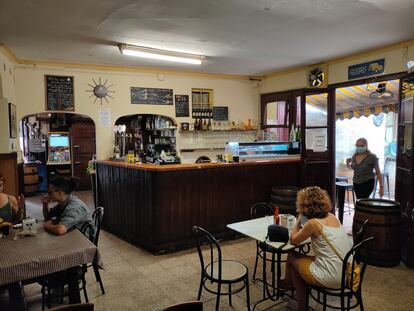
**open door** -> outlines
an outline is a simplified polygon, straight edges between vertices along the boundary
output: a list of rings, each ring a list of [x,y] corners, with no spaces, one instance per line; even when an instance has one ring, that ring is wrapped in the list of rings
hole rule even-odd
[[[303,187],[310,186],[318,186],[328,191],[329,195],[335,200],[334,182],[335,174],[334,147],[335,129],[334,125],[335,117],[333,90],[327,89],[313,89],[311,90],[305,90],[301,97],[301,140],[302,144],[301,153],[301,179]]]
[[[413,174],[414,161],[413,156],[413,126],[414,104],[414,74],[409,74],[401,79],[401,93],[398,122],[398,142],[396,166],[396,174],[395,199],[400,203],[402,214],[403,238],[402,261],[409,267],[414,267],[414,208],[413,201],[414,195],[412,190],[414,185]]]

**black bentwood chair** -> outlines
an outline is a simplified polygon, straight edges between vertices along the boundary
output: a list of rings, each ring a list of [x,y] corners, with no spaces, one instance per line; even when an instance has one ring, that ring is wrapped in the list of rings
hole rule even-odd
[[[173,305],[167,307],[161,310],[162,311],[203,311],[203,302],[201,301],[188,301],[190,302],[186,302]]]
[[[223,260],[220,246],[214,237],[207,231],[194,225],[193,231],[201,266],[201,279],[197,299],[200,300],[203,287],[210,293],[216,294],[216,306],[215,310],[219,311],[220,297],[222,295],[229,295],[229,305],[232,306],[231,295],[237,293],[246,288],[247,309],[250,311],[249,282],[248,277],[248,268],[243,264],[237,261]],[[206,286],[206,282],[217,284],[217,291]],[[232,284],[238,283],[243,282],[242,286],[232,292]],[[228,285],[228,291],[222,291],[222,285]],[[202,245],[207,245],[207,250],[202,251]]]
[[[253,205],[250,210],[250,218],[253,219],[268,216],[273,216],[274,214],[274,208],[269,204],[264,202],[260,202]],[[259,257],[263,259],[263,252],[266,251],[270,251],[271,253],[272,248],[268,247],[267,244],[262,242],[256,241],[256,254],[254,270],[253,275],[253,279],[255,282],[256,278],[257,266]],[[272,259],[268,259],[268,261],[273,261],[274,263],[273,257]]]
[[[48,311],[94,311],[94,304],[86,303],[81,303],[79,304],[74,304],[61,306],[45,310]]]
[[[38,281],[41,286],[42,300],[42,310],[44,310],[46,305],[49,309],[51,306],[51,300],[55,298],[59,298],[61,304],[63,303],[63,299],[65,295],[65,287],[69,282],[69,277],[68,272],[65,270],[55,273],[54,273],[45,277],[41,277]],[[87,264],[78,267],[75,272],[78,276],[82,286],[78,289],[83,291],[85,299],[87,303],[89,302],[87,293],[86,288],[86,282],[85,275],[87,271]],[[85,235],[93,244],[95,237],[95,231],[93,226],[89,223],[85,223],[80,230],[83,235]]]
[[[102,207],[97,207],[93,213],[92,216],[95,228],[95,233],[93,241],[92,241],[97,248],[98,246],[99,238],[101,227],[102,222],[104,214],[104,208]],[[90,265],[87,266],[89,267],[93,267],[94,272],[96,280],[99,284],[103,295],[105,294],[105,292],[102,280],[100,274],[98,266],[94,263]]]
[[[328,307],[333,309],[348,310],[355,308],[359,306],[362,311],[364,310],[362,296],[362,284],[364,275],[366,268],[366,262],[359,256],[361,248],[368,242],[375,238],[370,237],[354,245],[344,258],[343,263],[341,283],[341,287],[338,289],[325,288],[312,285],[307,285],[307,293],[305,310],[309,310],[309,295],[317,302],[323,305],[323,311]],[[348,261],[352,266],[352,271],[356,265],[359,264],[361,269],[359,282],[357,290],[354,290],[352,285],[354,275],[352,275],[350,280],[347,281],[347,269]],[[340,306],[329,304],[327,302],[327,296],[332,296],[340,299]],[[351,286],[346,285],[351,283]],[[316,296],[314,292],[318,293]],[[345,298],[346,300],[346,306],[345,303]]]

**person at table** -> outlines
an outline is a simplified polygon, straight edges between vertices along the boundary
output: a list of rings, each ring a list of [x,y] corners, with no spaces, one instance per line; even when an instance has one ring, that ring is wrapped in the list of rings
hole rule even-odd
[[[21,195],[17,200],[14,196],[4,193],[5,177],[0,174],[0,222],[7,222],[9,223],[21,221],[23,214],[24,199]]]
[[[322,230],[343,258],[352,247],[352,240],[343,229],[338,219],[330,212],[332,208],[330,199],[326,191],[318,187],[308,187],[298,192],[296,205],[298,215],[295,227],[290,238],[290,243],[296,246],[310,237],[315,256],[309,256],[294,252],[289,253],[286,264],[286,277],[280,284],[281,288],[290,289],[295,289],[298,302],[298,310],[304,310],[306,298],[306,288],[308,284],[331,288],[340,288],[341,284],[342,266],[342,262],[329,245],[321,235]]]
[[[49,186],[48,194],[42,198],[43,208],[43,214],[45,219],[44,228],[48,231],[61,236],[73,228],[81,229],[84,223],[88,222],[93,226],[91,216],[85,203],[80,200],[79,198],[72,194],[72,192],[77,186],[77,180],[73,178],[56,177],[50,181]],[[56,206],[49,208],[49,204],[53,202],[58,202]]]
[[[381,172],[378,164],[378,160],[377,156],[368,149],[368,141],[364,138],[359,138],[356,142],[355,147],[356,145],[355,151],[352,158],[347,159],[347,167],[352,168],[354,172],[353,179],[353,186],[357,199],[364,198],[369,198],[374,188],[375,183],[375,179],[374,170],[377,177],[379,184],[379,193],[380,197],[383,197],[384,191],[383,186],[383,182]]]

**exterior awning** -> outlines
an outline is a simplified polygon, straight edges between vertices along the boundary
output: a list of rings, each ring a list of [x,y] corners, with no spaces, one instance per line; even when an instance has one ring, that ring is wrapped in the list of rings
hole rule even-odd
[[[397,103],[393,103],[395,104],[381,104],[373,106],[366,107],[362,107],[354,110],[341,112],[336,114],[336,120],[352,119],[353,117],[358,118],[362,116],[368,117],[369,116],[373,114],[373,115],[377,115],[381,113],[396,112],[397,112],[398,108]]]

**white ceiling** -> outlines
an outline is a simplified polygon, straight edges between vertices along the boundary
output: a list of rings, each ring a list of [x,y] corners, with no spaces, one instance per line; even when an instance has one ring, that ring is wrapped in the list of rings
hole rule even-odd
[[[414,38],[414,0],[178,0],[0,0],[0,39],[18,58],[27,60],[143,67],[230,74],[259,75],[301,65],[308,65],[366,50],[377,48]],[[120,54],[117,46],[118,42],[206,55],[207,59],[201,66],[146,60]]]

